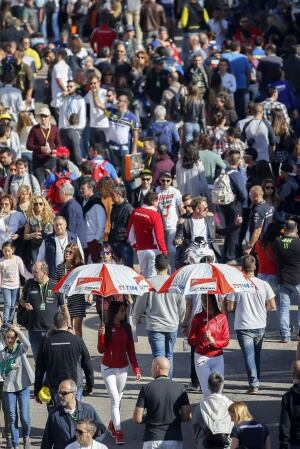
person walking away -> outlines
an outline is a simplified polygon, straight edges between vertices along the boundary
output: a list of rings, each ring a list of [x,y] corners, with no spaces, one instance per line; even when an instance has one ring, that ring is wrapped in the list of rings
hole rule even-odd
[[[141,388],[133,415],[133,421],[139,424],[144,423],[145,427],[143,439],[143,449],[153,449],[158,447],[162,447],[168,449],[182,449],[183,445],[183,441],[181,427],[181,421],[191,421],[191,410],[187,394],[182,385],[169,379],[169,360],[163,357],[157,357],[152,361],[151,373],[154,380]]]
[[[297,351],[297,360],[292,363],[291,367],[293,382],[293,386],[282,396],[279,426],[279,449],[287,449],[290,447],[298,447],[300,444],[299,429],[300,431],[300,403],[299,399],[300,387],[300,365],[299,354]]]
[[[12,439],[12,445],[14,449],[19,449],[19,443],[18,414],[19,411],[21,421],[23,440],[23,449],[30,449],[30,431],[31,427],[30,416],[30,387],[33,383],[34,379],[34,374],[27,357],[27,353],[30,348],[30,343],[24,333],[20,331],[19,326],[10,326],[6,333],[6,347],[0,351],[0,367],[1,375],[4,379],[3,394],[4,405],[9,416]]]
[[[267,311],[276,310],[275,294],[270,286],[267,282],[255,277],[256,265],[256,261],[253,255],[247,255],[242,258],[242,269],[255,288],[255,292],[250,292],[232,293],[226,296],[226,306],[228,312],[235,311],[234,329],[236,330],[237,338],[243,354],[249,384],[249,388],[246,394],[258,394],[259,390],[260,368],[260,357],[266,325]]]
[[[86,395],[91,394],[94,387],[94,377],[90,354],[82,338],[69,332],[68,327],[68,322],[65,315],[61,312],[57,312],[54,318],[54,329],[47,339],[39,352],[36,362],[35,373],[34,394],[36,402],[40,403],[38,394],[43,385],[45,375],[47,376],[47,380],[50,390],[52,399],[54,406],[59,405],[59,394],[58,396],[59,385],[64,379],[71,378],[76,382],[77,388],[77,392],[76,396],[77,400],[81,400],[83,392],[83,381],[81,367],[84,372],[86,380],[86,384],[85,391]]]
[[[264,424],[254,420],[248,409],[247,405],[243,402],[235,402],[229,406],[228,411],[234,424],[231,434],[231,443],[230,448],[234,449],[245,446],[249,449],[256,449],[259,447],[263,449],[271,449],[271,441],[268,427]]]
[[[195,347],[194,363],[197,375],[204,397],[209,396],[208,381],[209,375],[215,370],[224,376],[224,365],[223,348],[229,345],[229,328],[226,315],[220,312],[215,295],[211,294],[202,295],[202,312],[195,315],[192,321],[188,339],[189,345]]]
[[[153,358],[160,357],[166,357],[170,363],[169,377],[172,379],[173,369],[173,352],[177,337],[178,327],[183,321],[185,314],[185,300],[183,296],[176,294],[168,293],[160,294],[156,293],[168,278],[168,266],[169,262],[168,257],[164,254],[158,254],[155,259],[155,268],[157,272],[157,276],[150,278],[149,281],[154,286],[156,291],[146,293],[137,300],[134,309],[134,320],[136,324],[140,323],[143,315],[146,314],[146,327],[148,334],[148,340],[151,347]]]
[[[298,235],[298,227],[296,221],[289,219],[285,222],[284,229],[284,233],[283,237],[277,237],[273,243],[273,249],[276,259],[278,271],[279,293],[279,307],[281,342],[286,343],[290,342],[290,309],[291,297],[294,296],[298,305],[298,327],[300,330],[300,319],[299,315],[300,307],[300,239]]]
[[[130,324],[127,323],[126,314],[126,307],[122,302],[112,301],[109,306],[108,311],[108,319],[106,324],[101,324],[98,334],[98,352],[103,355],[101,367],[101,371],[103,379],[111,399],[111,419],[109,423],[108,430],[115,439],[117,445],[125,443],[124,434],[121,429],[120,405],[127,378],[128,370],[128,358],[130,362],[138,383],[142,377],[138,366]]]
[[[210,447],[225,448],[229,446],[230,442],[230,436],[233,424],[227,408],[232,404],[232,401],[223,394],[224,383],[224,379],[221,374],[217,372],[210,373],[208,380],[208,385],[209,395],[198,403],[193,411],[192,420],[195,442],[195,449],[201,449],[204,447]]]

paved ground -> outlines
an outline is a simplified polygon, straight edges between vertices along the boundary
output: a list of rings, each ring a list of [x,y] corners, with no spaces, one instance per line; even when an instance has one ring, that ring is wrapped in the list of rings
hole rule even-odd
[[[266,423],[270,428],[273,448],[277,446],[278,422],[281,395],[289,388],[291,382],[290,365],[295,357],[296,341],[284,345],[278,342],[276,313],[272,311],[269,315],[269,324],[262,355],[262,361],[261,390],[258,396],[246,396],[244,392],[247,387],[246,377],[242,357],[234,333],[229,347],[225,351],[225,373],[226,382],[225,393],[233,400],[246,400],[255,418]],[[86,400],[95,407],[105,424],[110,420],[110,402],[100,374],[100,358],[96,348],[97,344],[97,335],[98,319],[94,307],[88,311],[84,327],[84,338],[92,356],[95,370],[95,389],[93,395]],[[121,413],[127,445],[131,449],[141,448],[143,426],[139,426],[133,423],[131,418],[140,387],[131,373],[123,399]],[[139,329],[140,338],[136,346],[139,362],[143,375],[142,384],[150,381],[150,368],[152,359],[143,323]],[[184,383],[188,382],[189,364],[189,354],[182,351],[182,337],[177,339],[174,369],[175,380]],[[32,401],[32,440],[33,446],[39,446],[47,415],[45,406],[39,405]],[[186,422],[183,426],[184,434],[184,449],[190,449],[192,445],[192,437],[191,424]],[[201,397],[199,393],[193,393],[188,395],[192,404],[195,405]],[[114,441],[107,435],[105,442],[109,448],[115,447]],[[293,318],[296,318],[296,312],[293,310]],[[232,316],[230,320],[232,326]]]

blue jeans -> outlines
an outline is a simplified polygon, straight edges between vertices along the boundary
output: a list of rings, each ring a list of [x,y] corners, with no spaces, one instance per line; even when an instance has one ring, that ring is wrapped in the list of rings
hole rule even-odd
[[[279,304],[280,322],[280,326],[281,334],[283,338],[290,338],[290,309],[291,297],[295,297],[298,307],[297,317],[298,329],[300,329],[300,284],[296,285],[285,284],[279,286]]]
[[[170,363],[170,367],[169,378],[172,379],[173,369],[173,352],[177,336],[177,330],[173,332],[168,332],[148,331],[148,338],[151,348],[152,354],[154,358],[162,356],[167,358]]]
[[[133,250],[131,246],[126,242],[114,242],[116,243],[111,243],[112,248],[115,255],[118,259],[122,259],[122,261],[124,265],[129,267],[133,267]]]
[[[199,134],[200,132],[200,124],[198,123],[188,122],[184,122],[184,132],[185,142],[187,143],[193,140],[194,138],[194,134]]]
[[[30,423],[30,391],[29,387],[28,387],[17,392],[3,392],[3,396],[4,404],[7,410],[9,418],[11,430],[12,440],[13,447],[19,447],[19,440],[18,417],[18,412],[17,405],[18,403],[22,429],[22,433],[23,439],[30,436],[31,421]]]
[[[236,330],[238,342],[242,350],[243,355],[248,378],[249,385],[252,387],[259,387],[260,367],[260,354],[262,346],[265,331],[265,327],[260,329],[242,330]]]
[[[14,289],[2,288],[2,290],[4,301],[4,306],[3,319],[4,325],[6,325],[13,320],[15,308],[16,303],[18,294],[18,289]]]
[[[39,351],[44,344],[46,340],[48,331],[39,331],[29,330],[28,333],[29,339],[31,346],[34,359],[36,361]]]

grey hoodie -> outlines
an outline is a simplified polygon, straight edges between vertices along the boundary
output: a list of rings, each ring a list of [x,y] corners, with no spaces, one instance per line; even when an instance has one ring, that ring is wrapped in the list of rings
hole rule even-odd
[[[166,294],[158,294],[155,292],[149,292],[137,299],[134,309],[134,320],[137,324],[141,319],[143,314],[146,313],[146,327],[148,331],[167,332],[173,332],[177,330],[179,324],[183,321],[185,314],[185,299],[182,295],[168,293]],[[149,281],[155,288],[157,291],[162,286],[169,277],[168,275],[158,275],[148,279]]]

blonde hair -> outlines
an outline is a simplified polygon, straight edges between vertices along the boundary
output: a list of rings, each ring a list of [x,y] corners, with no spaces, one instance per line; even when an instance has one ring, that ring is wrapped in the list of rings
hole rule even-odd
[[[53,222],[55,215],[52,208],[48,202],[43,196],[37,195],[32,197],[30,205],[27,214],[28,220],[35,217],[34,204],[37,200],[42,200],[44,206],[43,210],[41,214],[42,220],[42,224],[46,225],[46,224],[50,223],[53,224]]]
[[[20,196],[24,193],[28,193],[29,195],[29,200],[33,199],[32,198],[32,191],[30,186],[26,185],[21,185],[23,186],[20,186],[17,192],[17,197],[16,195],[17,201],[19,204]]]
[[[32,125],[32,121],[27,111],[20,111],[18,117],[17,125],[16,129],[18,134],[25,128],[33,126]]]
[[[253,419],[252,415],[251,415],[247,406],[245,402],[239,401],[241,402],[235,402],[230,405],[228,409],[228,411],[232,418],[235,424],[238,424],[244,421],[249,421]]]

